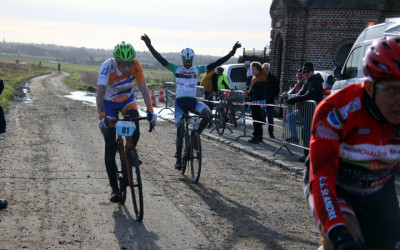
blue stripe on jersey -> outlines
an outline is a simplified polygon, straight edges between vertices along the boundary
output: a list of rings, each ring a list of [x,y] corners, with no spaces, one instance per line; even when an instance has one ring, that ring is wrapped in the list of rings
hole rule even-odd
[[[115,87],[119,87],[118,86],[126,84],[134,81],[135,77],[136,76],[129,76],[129,77],[120,82],[117,83],[111,86]]]
[[[124,94],[130,94],[131,93],[133,88],[129,88],[131,89],[127,89],[119,92],[111,96],[112,97],[118,96]]]

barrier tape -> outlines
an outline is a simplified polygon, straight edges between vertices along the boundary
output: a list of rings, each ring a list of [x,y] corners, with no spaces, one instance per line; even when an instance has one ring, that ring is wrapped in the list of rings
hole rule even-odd
[[[249,102],[232,102],[232,104],[238,106],[251,105],[266,106],[270,106],[284,108],[288,106],[283,105],[265,104],[260,104]],[[256,123],[260,123],[265,125],[272,126],[283,129],[284,127],[278,125],[272,124],[270,124],[266,122],[255,120],[246,116],[241,115],[241,117],[245,119]],[[221,101],[214,101],[205,99],[202,97],[196,97],[196,99],[201,100],[208,102],[215,103],[221,103]],[[176,93],[169,90],[166,91],[169,91],[171,94],[176,95]]]
[[[286,108],[287,106],[285,105],[277,104],[261,104],[250,102],[232,102],[233,105],[238,106],[250,105],[255,106],[269,106],[281,108]],[[220,103],[223,101],[216,101],[205,99],[202,97],[196,97],[197,100],[201,100],[206,102],[215,103]],[[176,93],[169,90],[166,91],[169,91],[171,94],[176,95]]]
[[[247,120],[257,123],[261,123],[261,124],[275,127],[283,129],[284,127],[278,125],[272,124],[270,124],[266,122],[255,120],[253,120],[253,119],[246,116],[245,115],[244,119]]]

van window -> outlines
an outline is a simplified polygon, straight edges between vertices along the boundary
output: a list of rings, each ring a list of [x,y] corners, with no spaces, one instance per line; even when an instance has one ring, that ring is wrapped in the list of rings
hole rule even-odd
[[[351,53],[348,60],[345,65],[343,75],[343,79],[356,78],[358,73],[358,68],[361,58],[361,47],[356,47]]]
[[[232,82],[246,82],[247,78],[246,80],[247,70],[243,67],[239,67],[235,68],[232,68],[230,72],[230,78]]]

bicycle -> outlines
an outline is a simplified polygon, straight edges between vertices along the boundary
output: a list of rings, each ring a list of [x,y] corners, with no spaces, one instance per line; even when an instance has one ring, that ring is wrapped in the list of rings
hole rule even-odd
[[[221,101],[218,105],[215,112],[214,116],[215,128],[220,136],[222,136],[225,130],[226,124],[228,122],[232,123],[236,129],[237,125],[237,120],[240,119],[240,114],[236,113],[235,112],[233,103],[231,99],[232,92],[229,91],[224,93],[220,95],[219,100]]]
[[[199,180],[201,172],[202,152],[200,136],[197,130],[199,119],[206,116],[196,115],[183,114],[181,117],[181,121],[184,125],[184,147],[182,160],[183,162],[182,167],[179,171],[183,176],[188,166],[190,161],[191,178],[194,183],[197,183]]]
[[[136,221],[142,221],[143,217],[143,189],[140,171],[140,166],[142,162],[138,157],[136,150],[133,146],[132,141],[132,136],[136,128],[134,121],[144,120],[148,117],[132,117],[129,115],[125,115],[123,120],[118,119],[114,122],[118,137],[117,138],[118,152],[120,157],[121,165],[117,170],[120,195],[120,204],[125,204],[127,192],[127,187],[130,187],[134,211],[136,216]],[[151,132],[154,128],[151,124],[149,132]],[[135,171],[135,175],[133,175],[133,168]]]

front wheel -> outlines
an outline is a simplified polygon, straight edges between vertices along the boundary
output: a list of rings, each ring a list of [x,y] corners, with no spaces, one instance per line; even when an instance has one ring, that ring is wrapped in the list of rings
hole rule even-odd
[[[192,131],[191,135],[190,146],[190,160],[191,174],[191,178],[194,183],[196,183],[199,181],[201,170],[202,155],[202,151],[200,137],[197,131]]]
[[[137,221],[142,221],[143,217],[143,196],[142,183],[140,171],[140,166],[138,157],[135,150],[131,150],[129,151],[130,161],[130,167],[128,168],[130,179],[130,184],[133,206]]]
[[[182,167],[180,171],[180,172],[183,176],[185,172],[188,165],[190,161],[190,142],[189,137],[185,130],[183,141],[183,146],[182,163]]]

